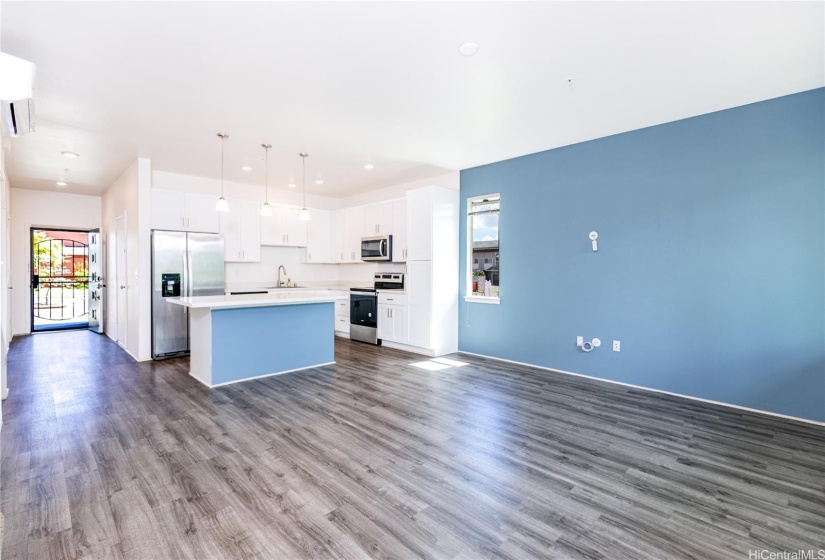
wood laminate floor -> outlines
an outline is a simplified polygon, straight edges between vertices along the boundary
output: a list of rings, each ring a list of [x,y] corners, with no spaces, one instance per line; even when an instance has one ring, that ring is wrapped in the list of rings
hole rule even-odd
[[[466,560],[484,558],[609,558],[613,559],[748,558],[748,550],[796,551],[825,548],[825,428],[768,417],[575,377],[461,355],[451,356],[470,365],[428,372],[409,365],[423,358],[398,351],[338,340],[335,365],[208,390],[187,375],[187,359],[137,364],[106,337],[80,331],[15,338],[9,358],[10,397],[3,403],[1,498],[6,521],[2,559],[162,558],[421,558]]]

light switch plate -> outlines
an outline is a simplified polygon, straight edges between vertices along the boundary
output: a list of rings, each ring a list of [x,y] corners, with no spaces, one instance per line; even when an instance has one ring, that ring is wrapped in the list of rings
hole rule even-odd
[[[621,342],[618,340],[613,340],[613,351],[616,352],[620,352],[621,350]]]

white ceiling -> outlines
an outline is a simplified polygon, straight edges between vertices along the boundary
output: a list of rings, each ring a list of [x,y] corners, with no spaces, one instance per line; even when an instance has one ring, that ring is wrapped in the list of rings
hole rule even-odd
[[[151,158],[155,169],[216,178],[220,176],[218,131],[227,131],[227,179],[263,184],[262,142],[272,143],[270,185],[280,187],[300,176],[299,150],[309,152],[307,190],[321,195],[342,196],[801,91],[825,86],[825,2],[528,2],[522,3],[428,2],[282,2],[3,2],[0,14],[0,49],[37,64],[37,134],[12,140],[6,163],[13,187],[52,189],[63,168],[68,168],[69,192],[101,194],[136,156]],[[480,46],[477,56],[462,58],[457,48],[469,40]],[[76,161],[60,156],[63,149],[81,153]],[[248,174],[239,169],[245,163],[255,168]],[[362,167],[368,160],[376,165],[371,172]],[[320,173],[326,184],[313,183]]]

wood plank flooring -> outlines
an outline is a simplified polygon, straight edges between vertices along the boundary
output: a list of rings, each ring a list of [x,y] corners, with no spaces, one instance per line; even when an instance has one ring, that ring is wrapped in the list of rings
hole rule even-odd
[[[335,365],[208,390],[187,375],[187,359],[137,364],[106,337],[80,331],[15,338],[9,358],[10,397],[3,403],[0,501],[7,520],[1,558],[63,559],[384,558],[477,559],[482,558],[747,559],[749,550],[793,551],[825,549],[825,428],[464,355],[451,356],[469,365],[428,372],[410,365],[422,357],[338,339]]]

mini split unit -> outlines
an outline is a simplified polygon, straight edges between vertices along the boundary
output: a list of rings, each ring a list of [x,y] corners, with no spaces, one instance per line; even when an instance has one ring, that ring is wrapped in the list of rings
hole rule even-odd
[[[34,132],[35,124],[34,114],[35,64],[4,53],[0,53],[0,101],[2,108],[5,134],[12,137]]]

